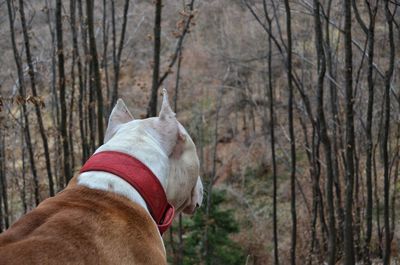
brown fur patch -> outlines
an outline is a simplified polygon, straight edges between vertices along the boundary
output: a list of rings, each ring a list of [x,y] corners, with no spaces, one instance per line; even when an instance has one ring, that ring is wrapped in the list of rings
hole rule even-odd
[[[75,185],[71,185],[66,189],[55,196],[44,201],[36,208],[16,222],[7,231],[0,235],[0,264],[4,265],[15,264],[41,264],[45,265],[76,264],[136,264],[159,265],[166,264],[166,259],[162,242],[156,226],[151,218],[142,207],[119,195]]]

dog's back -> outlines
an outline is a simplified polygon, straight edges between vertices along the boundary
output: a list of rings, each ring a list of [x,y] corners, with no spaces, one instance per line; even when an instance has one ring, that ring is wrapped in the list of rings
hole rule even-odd
[[[20,219],[9,229],[0,236],[0,264],[4,265],[13,264],[107,264],[165,264],[165,252],[160,236],[152,219],[142,207],[117,194],[91,189],[80,186],[73,186],[61,192],[56,196],[43,201],[38,207]]]

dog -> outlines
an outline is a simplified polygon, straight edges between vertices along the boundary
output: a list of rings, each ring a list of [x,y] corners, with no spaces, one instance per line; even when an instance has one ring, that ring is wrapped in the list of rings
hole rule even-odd
[[[158,117],[135,120],[122,100],[118,100],[110,115],[103,145],[98,148],[64,190],[40,203],[38,207],[21,218],[6,231],[0,235],[0,264],[40,264],[44,265],[61,264],[135,264],[158,265],[167,264],[165,249],[161,235],[171,224],[173,217],[182,212],[192,214],[202,204],[203,186],[199,173],[199,161],[194,143],[183,126],[179,123],[169,105],[167,91],[163,88],[163,100],[160,112]]]

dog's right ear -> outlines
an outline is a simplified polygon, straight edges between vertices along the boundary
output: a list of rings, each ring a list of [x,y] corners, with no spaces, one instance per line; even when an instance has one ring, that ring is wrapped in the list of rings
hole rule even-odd
[[[104,143],[106,143],[116,132],[119,126],[135,119],[128,109],[122,99],[118,99],[118,100],[112,111],[110,115],[107,129],[105,134]]]

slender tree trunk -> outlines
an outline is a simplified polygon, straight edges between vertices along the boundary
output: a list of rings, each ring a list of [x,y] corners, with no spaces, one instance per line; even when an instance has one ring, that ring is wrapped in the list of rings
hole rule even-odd
[[[149,104],[147,108],[147,116],[152,117],[157,115],[157,94],[159,86],[160,61],[161,43],[161,27],[162,5],[162,0],[155,0],[155,12],[154,35],[154,42],[153,63],[153,67],[152,86]]]
[[[272,77],[272,37],[269,33],[267,41],[268,45],[267,65],[268,81],[266,88],[269,99],[269,113],[270,117],[269,127],[270,141],[272,164],[273,192],[273,233],[274,255],[274,264],[279,265],[278,231],[277,212],[277,168],[275,148],[275,119],[274,104],[275,104],[273,88]],[[265,17],[267,22],[266,29],[267,32],[271,32],[272,28],[272,21],[270,17],[269,17],[266,0],[263,0],[263,8]]]
[[[52,11],[52,7],[49,1],[46,0],[46,13],[47,21],[51,38],[51,94],[52,98],[51,105],[51,118],[54,125],[59,129],[60,123],[60,118],[57,88],[57,44],[54,27],[52,26],[52,22],[51,15],[55,15]],[[55,143],[53,150],[54,155],[53,162],[53,172],[55,181],[55,185],[57,188],[57,190],[61,190],[62,188],[60,181],[60,169],[59,165],[61,164],[61,139],[59,133],[55,133],[53,137]]]
[[[56,34],[57,40],[58,74],[58,83],[60,100],[61,114],[61,121],[59,130],[60,130],[63,149],[64,184],[67,184],[72,177],[72,172],[70,162],[70,152],[68,142],[67,119],[66,93],[65,78],[63,38],[63,34],[62,21],[63,20],[62,13],[62,0],[56,0]]]
[[[382,142],[382,146],[384,169],[384,224],[385,232],[384,253],[384,257],[383,261],[385,265],[389,265],[391,257],[390,214],[389,206],[390,190],[390,172],[389,149],[388,142],[389,144],[390,124],[390,92],[391,82],[394,70],[395,46],[394,40],[393,25],[393,15],[389,8],[389,0],[385,0],[385,12],[386,20],[388,27],[389,53],[389,64],[388,69],[385,74],[385,91],[384,98],[385,102],[384,107],[384,111],[385,115]]]
[[[215,121],[215,127],[213,137],[212,163],[212,169],[207,189],[206,207],[205,216],[206,220],[208,220],[210,216],[211,202],[212,192],[214,181],[216,177],[217,155],[218,138],[219,132],[218,128],[219,126],[220,112],[222,105],[223,85],[218,92]],[[206,264],[208,265],[212,264],[210,258],[211,258],[210,254],[212,250],[212,246],[209,242],[209,234],[211,233],[208,223],[206,222],[203,241],[204,249],[203,259],[204,259]]]
[[[322,24],[320,16],[320,4],[318,0],[314,0],[314,21],[316,46],[318,65],[318,72],[319,70],[317,85],[317,105],[319,136],[323,145],[325,153],[326,169],[327,173],[326,188],[327,205],[329,218],[328,232],[328,265],[334,265],[336,262],[336,230],[333,191],[333,184],[334,176],[333,172],[332,153],[330,140],[327,131],[324,109],[324,81],[326,70],[326,61],[325,52],[323,46],[323,39]]]
[[[272,38],[268,37],[268,86],[269,104],[270,124],[269,122],[270,141],[272,164],[273,191],[273,230],[274,252],[274,264],[278,265],[279,263],[278,241],[277,205],[277,168],[275,148],[275,124],[274,101],[274,97],[272,79],[272,44],[271,39]],[[271,28],[271,21],[269,21],[268,27]]]
[[[5,216],[3,214],[3,209],[2,204],[3,206],[3,200],[1,195],[0,197],[0,232],[2,232],[6,229],[4,225],[4,220],[3,220]],[[3,176],[3,172],[0,172],[0,188],[2,188],[2,185],[1,180]],[[1,166],[1,161],[0,164]]]
[[[101,67],[104,71],[106,87],[106,102],[110,102],[111,95],[110,94],[109,80],[108,65],[108,55],[107,57],[108,51],[108,38],[109,26],[109,22],[107,18],[107,0],[103,0],[103,12],[102,25],[103,35],[102,33],[103,39],[103,54],[101,62]],[[114,16],[114,10],[112,10],[112,16]],[[112,0],[113,5],[114,4],[114,0]]]
[[[94,88],[96,93],[97,105],[97,121],[98,143],[100,145],[102,145],[104,140],[104,125],[103,121],[104,117],[104,111],[103,104],[104,106],[101,84],[101,79],[98,58],[96,44],[94,29],[94,20],[93,16],[94,8],[94,0],[86,0],[87,8],[87,21],[89,37],[89,41],[91,62],[91,66],[92,70],[90,75],[93,82]]]
[[[291,212],[292,222],[291,245],[291,264],[295,265],[296,263],[297,225],[296,200],[296,181],[295,183],[296,175],[296,141],[294,132],[293,115],[293,97],[292,68],[292,44],[291,21],[291,12],[289,2],[289,0],[284,0],[286,15],[287,46],[287,73],[289,94],[288,103],[288,119],[290,144],[291,158],[291,177],[290,175],[291,183]]]
[[[111,100],[110,107],[114,106],[118,98],[118,87],[120,71],[120,67],[122,52],[123,50],[125,37],[127,21],[128,15],[127,17],[129,6],[129,1],[131,0],[125,0],[122,26],[120,40],[119,42],[117,54],[115,54],[115,48],[116,50],[115,43],[116,39],[115,32],[115,12],[113,11],[113,23],[112,21],[113,27],[113,53],[114,75],[114,83],[113,87]],[[112,5],[114,11],[114,0],[112,0]]]
[[[24,121],[22,111],[21,112],[20,116],[21,128],[20,134],[21,144],[21,152],[22,168],[22,172],[21,176],[22,180],[22,185],[20,193],[21,200],[23,208],[23,212],[24,214],[27,213],[28,207],[26,197],[26,175],[25,171],[26,169],[25,154],[26,150],[24,139],[24,132],[23,134],[24,127],[23,125]]]
[[[195,0],[191,0],[191,1],[187,6],[187,10],[185,7],[185,12],[187,11],[185,18],[184,26],[180,34],[175,48],[175,52],[173,54],[167,69],[160,77],[158,83],[159,88],[172,71],[171,70],[179,58],[179,53],[180,55],[182,48],[183,50],[183,44],[185,37],[190,31],[191,24],[194,17],[194,6]]]
[[[18,77],[19,95],[23,101],[22,104],[22,110],[24,118],[25,129],[24,130],[25,136],[25,140],[27,145],[29,156],[31,170],[33,178],[34,186],[34,194],[35,204],[38,205],[40,201],[39,196],[39,186],[37,173],[32,144],[30,131],[29,120],[26,103],[25,101],[26,97],[26,90],[24,81],[24,77],[22,65],[22,61],[17,48],[15,35],[14,22],[15,18],[14,14],[15,10],[12,0],[7,0],[7,5],[10,28],[11,40],[13,49],[14,59],[17,67]]]
[[[340,178],[339,163],[339,159],[340,155],[338,139],[338,127],[340,127],[340,123],[338,107],[338,97],[336,83],[336,68],[333,62],[334,52],[332,49],[330,34],[330,16],[332,4],[332,0],[329,0],[325,18],[325,35],[326,41],[325,48],[326,60],[327,68],[329,76],[334,80],[329,80],[330,94],[330,102],[332,125],[332,152],[331,150],[333,173],[333,179],[335,187],[336,201],[336,205],[338,218],[338,222],[337,233],[338,237],[336,245],[336,254],[340,253],[344,235],[343,233],[344,213],[342,202],[342,191]]]
[[[88,100],[87,107],[88,117],[88,121],[89,139],[90,153],[94,153],[96,146],[96,122],[95,101],[95,85],[93,84],[94,80],[93,75],[93,65],[91,61],[90,60],[92,59],[89,59],[88,74],[89,72],[88,88]]]
[[[181,265],[183,264],[184,252],[184,244],[183,233],[184,235],[183,226],[183,219],[182,212],[179,216],[178,237],[179,238],[178,253],[176,261],[176,264]],[[175,93],[173,101],[174,101],[174,110],[175,114],[178,114],[178,94],[180,82],[180,74],[182,58],[182,54],[183,50],[181,49],[179,52],[179,56],[176,73]]]
[[[24,10],[24,0],[19,0],[19,9],[25,48],[27,62],[29,69],[28,73],[30,78],[31,85],[31,89],[33,97],[37,98],[38,96],[36,89],[35,71],[34,68],[30,48],[29,37],[28,32]],[[41,102],[35,102],[34,106],[37,118],[38,126],[39,124],[39,129],[42,140],[44,150],[46,166],[47,173],[49,184],[49,195],[54,197],[54,183],[52,174],[51,169],[51,164],[48,144],[47,137],[43,123],[42,114],[40,108]]]
[[[180,78],[180,74],[182,58],[183,49],[182,48],[179,52],[179,57],[177,66],[176,79],[175,85],[174,102],[174,112],[177,113],[177,109],[178,107],[177,105],[179,92]]]
[[[346,180],[345,213],[344,238],[344,265],[354,265],[355,263],[353,237],[352,203],[353,197],[354,167],[354,150],[355,146],[354,127],[354,112],[353,107],[354,101],[353,97],[352,70],[353,69],[352,62],[352,55],[351,12],[351,2],[346,0],[343,1],[344,23],[344,40],[345,68],[345,76],[346,114],[346,145],[345,149],[346,157]]]
[[[5,136],[2,132],[4,128],[1,128],[0,133],[0,186],[1,190],[0,203],[0,211],[1,209],[0,218],[0,230],[2,231],[8,228],[9,226],[9,218],[8,197],[6,172],[5,155]]]
[[[397,206],[396,203],[398,192],[397,186],[399,174],[400,161],[399,157],[400,147],[400,126],[398,123],[397,127],[396,142],[396,149],[395,156],[392,161],[395,165],[394,167],[393,190],[391,198],[391,227],[390,236],[392,240],[393,238],[396,227],[396,210]]]
[[[77,5],[76,4],[76,0],[70,0],[70,8],[71,30],[72,34],[73,54],[74,58],[75,58],[78,70],[79,93],[78,102],[78,107],[79,129],[81,141],[81,146],[82,164],[84,163],[89,155],[85,132],[84,127],[83,106],[83,102],[84,94],[83,96],[84,87],[83,72],[81,59],[79,50],[78,41],[77,27],[76,12]]]
[[[75,165],[75,154],[73,137],[74,135],[73,131],[74,117],[75,92],[76,91],[75,86],[75,69],[76,59],[76,55],[73,51],[71,66],[71,91],[69,107],[68,120],[67,125],[68,123],[68,144],[70,152],[70,157],[71,177],[72,177],[74,171]]]
[[[89,54],[87,44],[87,37],[85,23],[85,19],[83,15],[83,7],[82,0],[77,0],[78,7],[79,21],[81,33],[81,40],[83,49],[84,59],[82,65],[82,60],[79,54],[78,41],[77,27],[72,28],[74,50],[75,50],[77,54],[77,58],[79,78],[79,95],[78,104],[79,126],[82,150],[82,164],[85,163],[90,154],[91,147],[88,141],[88,136],[87,138],[88,131],[87,124],[89,122],[85,111],[87,102],[86,97],[87,75],[88,69],[87,71],[88,60]],[[75,20],[75,16],[70,18]]]
[[[367,34],[368,40],[368,71],[367,75],[368,89],[368,103],[367,114],[366,135],[367,139],[366,170],[367,199],[366,212],[366,226],[365,244],[364,255],[366,264],[371,264],[370,257],[370,245],[372,233],[373,198],[372,172],[373,138],[372,133],[373,117],[374,95],[373,67],[374,51],[375,20],[378,4],[372,13],[369,9],[369,17],[370,21]]]

